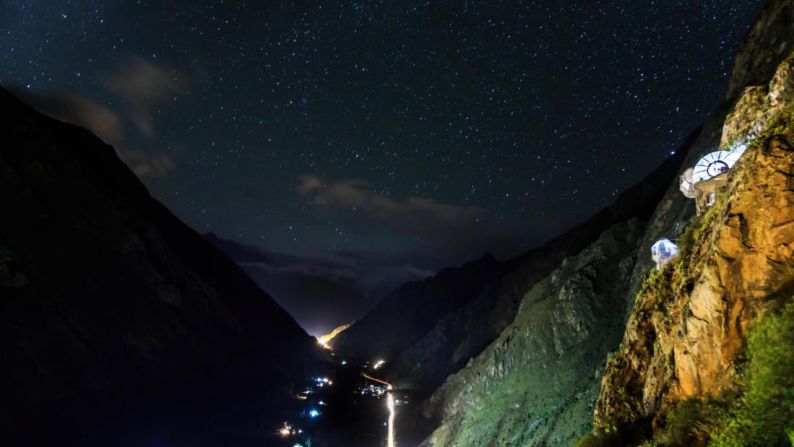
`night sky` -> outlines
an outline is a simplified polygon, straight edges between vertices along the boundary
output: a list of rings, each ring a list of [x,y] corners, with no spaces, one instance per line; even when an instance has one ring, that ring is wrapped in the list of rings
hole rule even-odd
[[[587,218],[659,164],[718,104],[726,86],[733,53],[764,0],[640,1],[309,1],[31,1],[0,1],[1,81],[45,108],[89,127],[114,146],[158,198],[195,229],[268,249],[302,255],[341,252],[430,253],[440,258],[465,260],[488,249],[502,256],[514,254]]]

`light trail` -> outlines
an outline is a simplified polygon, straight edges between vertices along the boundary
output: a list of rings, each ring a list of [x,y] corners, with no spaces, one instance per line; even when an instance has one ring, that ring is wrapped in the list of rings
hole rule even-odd
[[[388,390],[386,402],[389,412],[387,438],[387,447],[396,447],[395,434],[395,427],[396,409],[394,397],[392,393],[393,386],[388,382],[371,376],[363,372],[362,371],[362,376],[367,379],[386,386]]]
[[[390,390],[393,388],[391,384],[385,381],[371,376],[363,372],[362,371],[362,376],[367,379],[384,385]]]
[[[387,447],[396,447],[395,439],[395,435],[394,424],[396,413],[395,408],[395,404],[393,395],[390,391],[387,395],[387,407],[389,410],[388,428],[387,441]]]

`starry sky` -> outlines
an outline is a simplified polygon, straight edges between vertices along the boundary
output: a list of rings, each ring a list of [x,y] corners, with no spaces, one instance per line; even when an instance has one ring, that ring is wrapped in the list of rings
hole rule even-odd
[[[0,4],[0,81],[42,108],[86,126],[110,143],[157,197],[192,227],[240,242],[294,254],[349,252],[414,253],[463,260],[489,250],[501,256],[513,255],[586,219],[658,165],[720,101],[727,83],[733,53],[762,4],[763,0],[537,1],[475,0],[443,1],[394,0],[382,1],[197,1],[3,0]]]

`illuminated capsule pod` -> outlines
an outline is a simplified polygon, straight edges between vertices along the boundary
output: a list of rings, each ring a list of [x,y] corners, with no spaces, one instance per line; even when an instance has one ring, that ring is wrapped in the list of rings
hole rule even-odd
[[[693,169],[692,183],[695,184],[701,181],[707,181],[726,172],[731,169],[744,153],[747,148],[746,144],[741,144],[728,151],[717,151],[709,153],[700,159]]]
[[[729,151],[727,159],[726,160],[731,168],[742,156],[748,147],[746,143],[742,143],[737,145]]]
[[[728,171],[731,166],[727,163],[728,151],[717,151],[708,154],[700,159],[693,169],[693,183],[696,183],[709,180]]]
[[[656,242],[651,249],[652,258],[656,264],[657,269],[660,269],[679,254],[679,248],[672,242],[668,239],[663,239]]]
[[[730,150],[712,152],[701,158],[691,171],[687,170],[681,177],[679,189],[686,197],[695,199],[698,214],[715,203],[718,191],[727,184],[727,177],[723,175],[735,165],[747,149],[747,143],[739,142]]]

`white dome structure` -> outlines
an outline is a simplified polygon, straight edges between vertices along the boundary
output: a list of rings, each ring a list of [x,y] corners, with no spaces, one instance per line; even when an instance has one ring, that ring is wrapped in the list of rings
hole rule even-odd
[[[716,151],[708,154],[700,159],[693,169],[693,183],[709,180],[728,171],[732,165],[729,165],[729,151]]]
[[[726,159],[730,167],[733,167],[735,164],[742,156],[747,149],[748,148],[747,144],[741,143],[736,146],[730,150]]]
[[[701,181],[709,180],[730,170],[741,157],[747,149],[747,145],[742,143],[738,145],[729,151],[716,151],[708,154],[700,159],[693,169],[692,182],[694,184]]]
[[[656,264],[657,268],[660,269],[679,254],[679,249],[676,244],[675,244],[668,239],[661,239],[654,244],[651,249],[652,258]]]

